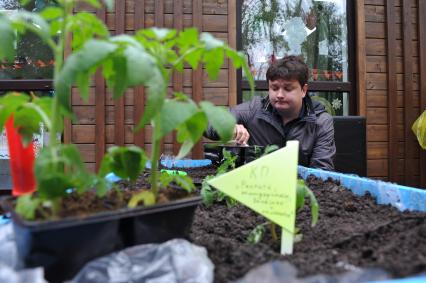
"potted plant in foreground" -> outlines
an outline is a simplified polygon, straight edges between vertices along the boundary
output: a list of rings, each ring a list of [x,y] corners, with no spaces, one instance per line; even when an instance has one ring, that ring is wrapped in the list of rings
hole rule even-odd
[[[3,202],[5,207],[12,212],[19,256],[27,267],[43,265],[48,279],[53,282],[69,278],[91,259],[130,245],[153,240],[162,241],[172,237],[168,230],[178,229],[177,236],[181,236],[186,224],[176,221],[184,218],[191,221],[192,215],[182,217],[186,212],[173,212],[170,222],[166,222],[149,213],[159,212],[164,215],[165,211],[175,208],[192,211],[200,198],[191,198],[188,204],[181,200],[154,206],[160,195],[170,190],[169,183],[173,181],[189,192],[194,188],[190,179],[180,176],[161,175],[158,171],[161,138],[173,130],[177,130],[177,139],[182,145],[178,157],[184,157],[202,136],[209,121],[225,142],[231,138],[235,122],[229,112],[208,102],[196,103],[182,93],[174,93],[172,97],[167,97],[167,85],[172,71],[182,71],[185,64],[195,69],[203,63],[210,78],[215,79],[226,55],[231,60],[236,68],[242,67],[249,74],[243,55],[206,33],[199,35],[196,29],[189,29],[179,32],[173,30],[156,28],[138,31],[134,36],[126,35],[110,36],[105,25],[92,14],[84,12],[72,13],[74,7],[81,1],[98,8],[102,5],[96,0],[75,1],[57,0],[55,6],[47,7],[38,14],[22,11],[18,11],[8,16],[0,14],[0,59],[13,60],[16,34],[33,31],[53,50],[55,60],[54,77],[55,96],[51,97],[36,98],[20,93],[10,93],[0,98],[0,129],[12,115],[14,126],[26,142],[30,141],[32,134],[39,131],[39,124],[43,123],[50,135],[49,143],[37,156],[34,168],[37,186],[37,192]],[[87,171],[76,147],[71,144],[60,144],[56,137],[63,129],[63,118],[74,118],[69,104],[71,86],[76,84],[83,99],[88,99],[89,78],[100,68],[115,99],[122,96],[127,87],[144,85],[148,90],[147,103],[144,114],[135,129],[139,130],[149,121],[153,127],[152,136],[152,151],[149,159],[143,149],[134,146],[111,148],[105,156],[99,174],[92,174]],[[110,186],[103,177],[111,171],[123,179],[135,180],[145,168],[148,158],[151,166],[149,185],[131,196]],[[64,60],[64,49],[72,32],[71,45],[73,52]],[[85,203],[93,210],[82,210],[79,205]],[[147,222],[134,221],[140,214]],[[143,233],[135,232],[135,226],[141,226]],[[158,230],[164,236],[151,236]],[[113,1],[104,1],[110,9]],[[67,208],[72,217],[64,217]],[[248,76],[252,86],[254,80]]]

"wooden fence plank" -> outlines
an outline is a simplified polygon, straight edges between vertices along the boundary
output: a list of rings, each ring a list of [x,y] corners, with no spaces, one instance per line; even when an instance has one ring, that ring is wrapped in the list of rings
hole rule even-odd
[[[134,125],[136,126],[142,117],[144,109],[145,97],[144,86],[139,86],[134,88]],[[135,30],[138,30],[144,28],[145,16],[145,0],[136,0],[135,3]],[[138,130],[140,131],[135,131],[134,136],[134,144],[140,147],[144,147],[145,141],[144,130]]]
[[[385,11],[385,7],[382,5],[366,5],[365,9],[366,17],[366,22],[382,22],[382,23],[386,22]],[[401,8],[396,6],[395,11],[396,12],[395,19],[395,23],[400,24],[402,21],[400,14],[401,16]],[[411,10],[412,16],[412,22],[414,23],[417,19],[417,9],[413,6]],[[408,0],[403,0],[406,1]]]
[[[124,146],[125,141],[124,138],[124,98],[123,96],[115,100],[114,106],[115,124],[115,144],[119,146]],[[125,33],[125,0],[115,1],[115,19],[116,27],[115,34],[121,34]]]
[[[68,144],[72,142],[72,138],[71,134],[72,130],[72,123],[70,119],[69,118],[65,118],[64,121],[64,125],[63,142],[66,144]],[[65,55],[64,53],[65,58],[72,52],[71,43],[72,37],[71,35],[67,37],[65,44]],[[72,97],[71,95],[69,102],[72,108]],[[72,87],[71,89],[68,91],[72,91]]]
[[[201,101],[203,96],[203,71],[200,65],[197,70],[192,71],[192,96],[194,101],[197,102]],[[203,13],[202,9],[203,1],[201,0],[192,0],[193,16],[193,26],[197,28],[200,32],[203,31]],[[203,157],[203,150],[201,142],[198,142],[194,147],[192,151],[192,158],[198,159]]]
[[[237,9],[235,0],[228,0],[228,43],[231,47],[236,49],[237,47],[237,17],[236,13]],[[228,64],[229,68],[228,72],[229,76],[228,82],[229,92],[229,106],[233,106],[237,104],[237,73],[229,59]]]
[[[366,41],[366,55],[368,56],[372,55],[373,56],[385,56],[386,54],[386,47],[387,43],[386,39],[372,38],[367,38]],[[403,44],[402,40],[396,40],[396,47],[395,56],[403,56],[403,47],[402,49]],[[413,51],[413,56],[417,57],[418,55],[418,51],[417,47],[418,45],[418,41],[412,41]],[[393,34],[394,32],[397,27],[396,25],[395,28],[392,25],[393,31],[392,29]],[[392,35],[396,38],[396,34]],[[388,24],[387,27],[391,28]]]
[[[364,4],[363,0],[357,1],[355,6],[356,10],[356,17],[357,21],[356,26],[356,46],[357,44],[356,53],[356,61],[357,65],[356,70],[357,98],[357,115],[364,116],[366,115],[367,102],[366,95],[366,59],[365,36],[365,25]]]
[[[156,0],[155,3],[155,12],[154,10],[155,18],[155,25],[158,27],[163,27],[164,25],[164,0]]]
[[[411,22],[411,3],[408,1],[403,1],[403,34],[404,70],[404,108],[405,140],[404,176],[405,179],[404,184],[414,186],[413,182],[414,168],[414,160],[413,151],[414,145],[412,137],[411,126],[414,121],[413,114],[413,97],[413,67],[412,69],[413,61],[412,36],[413,32]]]
[[[395,24],[395,17],[396,13],[395,11],[394,0],[386,0],[387,34],[387,72],[387,79],[388,101],[388,115],[389,119],[388,130],[389,152],[388,167],[387,165],[389,180],[394,181],[397,177],[398,172],[397,165],[397,131],[396,111],[397,103],[396,66],[395,58],[396,56],[396,36],[394,32]],[[370,170],[369,166],[367,170]]]
[[[379,22],[384,23],[385,21],[385,8],[384,6],[372,5],[366,5],[365,8],[365,21],[368,22]]]
[[[368,147],[367,149],[368,159],[384,159],[388,158],[388,147],[387,142],[371,142]],[[405,151],[404,150],[404,146],[405,148],[404,142],[399,142],[398,145],[399,145],[398,149],[399,149],[397,156],[400,159],[404,158]]]
[[[81,152],[81,156],[84,162],[88,163],[86,162],[94,163],[95,161],[95,144],[91,143],[92,144],[78,144],[76,145],[80,152]]]
[[[154,10],[155,26],[158,27],[165,27],[164,14],[164,4],[165,6],[164,0],[156,0],[155,3],[155,12]],[[160,146],[160,154],[164,153],[164,139],[161,139]]]
[[[95,132],[95,170],[98,171],[100,167],[103,156],[105,152],[105,143],[106,145],[105,136],[105,80],[102,75],[100,70],[97,70],[95,77]],[[97,10],[96,13],[97,17],[104,22],[106,19],[106,11],[105,7],[101,7],[103,8]]]
[[[386,73],[387,67],[386,56],[368,56],[368,59],[366,63],[366,72],[369,73]],[[393,59],[396,60],[396,73],[398,74],[402,74],[404,73],[403,66],[403,57],[397,57]],[[413,61],[413,66],[412,66],[414,75],[415,74],[419,74],[419,63],[418,59]]]
[[[388,102],[387,91],[385,90],[368,90],[367,93],[367,106],[371,108],[378,108],[383,107],[387,108],[388,107],[387,102]],[[419,91],[415,91],[414,93],[413,91],[413,107],[415,108],[419,108],[420,106],[420,96]],[[404,106],[404,96],[403,91],[398,91],[397,94],[397,107],[399,108]]]
[[[385,23],[380,23],[366,22],[365,25],[365,34],[366,38],[371,38],[384,39],[386,34],[385,32],[386,28],[386,27]],[[403,38],[402,25],[396,25],[395,29],[396,37],[399,40]],[[413,40],[417,40],[417,27],[418,29],[417,23],[413,23],[415,24],[411,24],[413,29]]]
[[[183,0],[175,0],[174,3],[174,28],[178,30],[182,30],[183,28]],[[173,74],[173,90],[176,92],[183,92],[183,73],[181,72],[175,71]],[[176,155],[178,154],[180,145],[177,141],[176,134],[176,132],[173,132],[173,154]]]
[[[371,160],[367,160],[367,164],[369,176],[375,177],[382,176],[386,176],[388,169],[388,160],[386,159],[375,159]]]
[[[227,15],[203,15],[203,30],[210,32],[216,32],[227,33]],[[125,18],[125,31],[131,31],[135,30],[135,14],[126,13]],[[106,21],[109,31],[114,31],[117,29],[114,14],[108,13]],[[173,24],[174,18],[173,14],[163,14],[163,27],[173,28]],[[152,27],[157,25],[155,21],[155,14],[145,14],[145,27]],[[186,27],[192,27],[193,23],[192,14],[183,14],[183,25],[186,29]]]

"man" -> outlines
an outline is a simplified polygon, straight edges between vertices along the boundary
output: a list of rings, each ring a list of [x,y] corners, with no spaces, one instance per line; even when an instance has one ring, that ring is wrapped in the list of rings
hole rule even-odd
[[[274,144],[280,147],[285,146],[287,140],[299,140],[299,165],[328,170],[334,170],[333,158],[336,152],[334,140],[334,131],[333,120],[320,103],[311,100],[307,93],[308,67],[301,59],[295,56],[287,56],[272,63],[268,69],[266,75],[269,88],[269,97],[255,97],[250,101],[236,106],[230,110],[236,118],[237,122],[235,129],[235,141],[240,144],[244,144],[265,146]],[[215,140],[218,136],[210,127],[205,136]]]

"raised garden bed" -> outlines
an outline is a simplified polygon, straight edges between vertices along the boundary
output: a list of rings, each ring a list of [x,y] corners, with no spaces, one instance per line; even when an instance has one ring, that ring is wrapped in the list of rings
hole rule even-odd
[[[310,213],[307,206],[298,215],[296,224],[304,235],[302,241],[295,244],[294,254],[290,256],[279,255],[280,244],[272,241],[268,228],[262,241],[257,245],[248,244],[246,240],[249,233],[256,225],[265,222],[265,219],[244,206],[228,207],[223,203],[218,203],[211,206],[200,205],[196,211],[193,225],[190,234],[190,240],[196,244],[206,247],[209,256],[215,266],[215,283],[230,282],[242,277],[255,267],[275,259],[288,261],[298,268],[298,276],[302,277],[319,274],[338,274],[358,268],[378,267],[382,269],[395,278],[413,276],[426,271],[426,212],[400,212],[396,207],[400,209],[426,210],[426,192],[392,184],[354,177],[347,175],[300,167],[299,174],[305,178],[318,199],[320,206],[320,218],[316,227],[310,228]],[[215,174],[212,166],[203,168],[184,169],[190,176],[201,179],[208,175]],[[388,205],[376,205],[377,200],[380,203],[392,203],[395,207]],[[312,173],[324,178],[325,182],[311,175]],[[345,188],[349,188],[362,196],[358,196]],[[328,176],[340,181],[327,180]],[[370,190],[374,196],[369,193],[363,194]]]
[[[294,254],[290,256],[282,256],[279,252],[279,243],[273,242],[268,230],[261,243],[253,245],[247,243],[246,239],[251,230],[257,225],[266,222],[264,218],[242,206],[230,208],[223,204],[215,204],[209,207],[202,205],[197,209],[190,236],[193,242],[206,247],[210,257],[215,265],[215,282],[229,282],[243,276],[252,268],[275,259],[287,260],[296,266],[300,277],[321,273],[336,274],[357,268],[376,267],[382,268],[395,278],[411,276],[426,271],[426,213],[418,212],[402,212],[390,205],[376,205],[376,198],[368,193],[363,196],[357,196],[331,179],[324,182],[313,176],[307,178],[309,185],[313,190],[320,204],[320,218],[316,227],[310,228],[310,214],[307,207],[298,214],[296,223],[303,234],[303,240],[295,245]],[[391,202],[401,209],[426,209],[423,201],[426,200],[426,194],[420,191],[409,190],[408,188],[359,178],[352,178],[348,175],[336,174],[335,179],[342,179],[352,189],[351,185],[363,185],[367,187],[361,188],[355,193],[363,193],[367,189],[377,196],[380,203]],[[327,180],[328,172],[300,167],[299,173],[305,177],[312,173],[322,174]]]

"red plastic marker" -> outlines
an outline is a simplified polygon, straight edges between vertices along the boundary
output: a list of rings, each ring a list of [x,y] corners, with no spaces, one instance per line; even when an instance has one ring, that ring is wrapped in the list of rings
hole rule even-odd
[[[14,128],[13,116],[10,116],[5,126],[6,130],[6,135],[8,140],[10,164],[10,168],[11,172],[13,185],[12,194],[16,196],[33,192],[36,190],[36,182],[34,172],[34,167],[35,155],[33,142],[30,142],[25,148],[20,135],[15,127]]]

